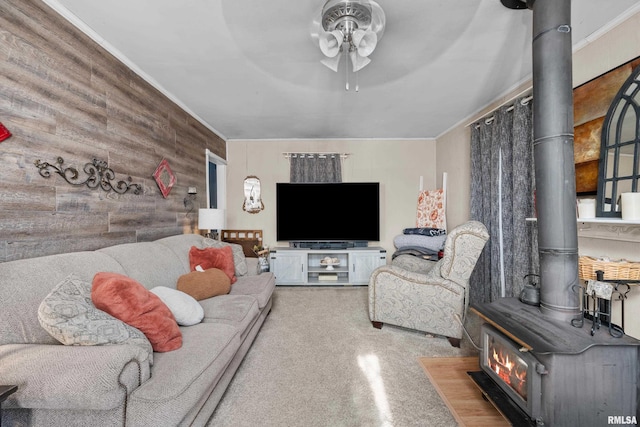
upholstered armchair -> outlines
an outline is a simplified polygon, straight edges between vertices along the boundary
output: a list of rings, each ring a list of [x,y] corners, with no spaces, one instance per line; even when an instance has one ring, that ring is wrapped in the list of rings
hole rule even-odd
[[[469,301],[469,278],[489,237],[486,227],[482,223],[475,221],[469,221],[452,230],[446,237],[443,258],[436,262],[422,260],[415,257],[404,255],[393,260],[392,264],[377,268],[371,275],[369,286],[369,316],[374,327],[379,328],[385,323],[447,337],[453,346],[459,347],[462,336],[462,325],[464,321]]]

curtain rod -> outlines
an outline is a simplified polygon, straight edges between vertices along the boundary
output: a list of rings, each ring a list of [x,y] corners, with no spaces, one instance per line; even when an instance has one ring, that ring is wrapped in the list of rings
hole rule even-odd
[[[483,114],[478,114],[473,119],[466,122],[465,127],[473,125],[487,117],[492,115],[503,106],[508,105],[521,97],[525,96],[526,98],[532,97],[532,88],[530,87],[525,89],[503,101],[500,105]],[[513,104],[510,105],[513,106]]]
[[[327,152],[284,152],[282,153],[285,158],[289,159],[298,155],[311,155],[316,154],[320,156],[321,158],[327,156],[325,155],[339,154],[341,159],[346,159],[352,153],[347,153]]]
[[[533,98],[532,94],[520,100],[521,105],[527,105]],[[495,118],[495,115],[491,115],[490,117],[483,118],[486,125],[491,124]],[[514,110],[514,106],[513,104],[507,108],[506,111],[509,112]],[[490,114],[492,114],[497,110],[495,110]]]
[[[487,125],[491,124],[494,120],[495,119],[495,115],[493,115],[497,109],[501,108],[502,106],[492,111],[490,116],[481,117],[480,119],[474,121],[474,123],[484,120],[484,123]],[[526,105],[533,99],[532,95],[526,97],[521,99],[520,102],[522,105]],[[507,108],[506,111],[509,112],[514,110],[514,106],[513,104]],[[476,126],[480,126],[478,125],[476,124]]]

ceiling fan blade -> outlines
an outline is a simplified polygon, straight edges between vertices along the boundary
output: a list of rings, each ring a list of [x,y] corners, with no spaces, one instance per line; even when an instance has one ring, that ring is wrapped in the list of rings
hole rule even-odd
[[[372,9],[372,20],[371,24],[368,29],[376,33],[378,41],[383,37],[386,24],[386,16],[384,12],[378,3],[374,0],[370,0],[370,4]]]

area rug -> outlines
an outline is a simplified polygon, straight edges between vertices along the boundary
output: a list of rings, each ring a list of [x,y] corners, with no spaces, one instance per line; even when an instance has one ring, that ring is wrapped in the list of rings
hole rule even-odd
[[[439,358],[420,358],[420,362],[428,377],[460,426],[493,426],[497,427],[510,425],[491,404],[483,399],[479,389],[467,374],[468,371],[480,371],[477,355],[473,357]]]
[[[368,317],[367,287],[323,288],[279,287],[275,290],[273,307],[260,332],[209,422],[208,426],[329,426],[333,427],[348,426],[456,426],[457,422],[425,374],[419,361],[419,357],[459,357],[469,355],[465,350],[452,347],[445,338],[428,336],[422,333],[386,325],[380,330],[373,328]]]

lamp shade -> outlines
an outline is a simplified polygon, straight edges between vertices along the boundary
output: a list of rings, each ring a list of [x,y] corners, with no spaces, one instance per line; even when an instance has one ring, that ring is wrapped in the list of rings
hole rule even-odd
[[[223,209],[203,209],[199,209],[198,224],[198,229],[219,230],[225,228],[226,224],[226,211]]]

